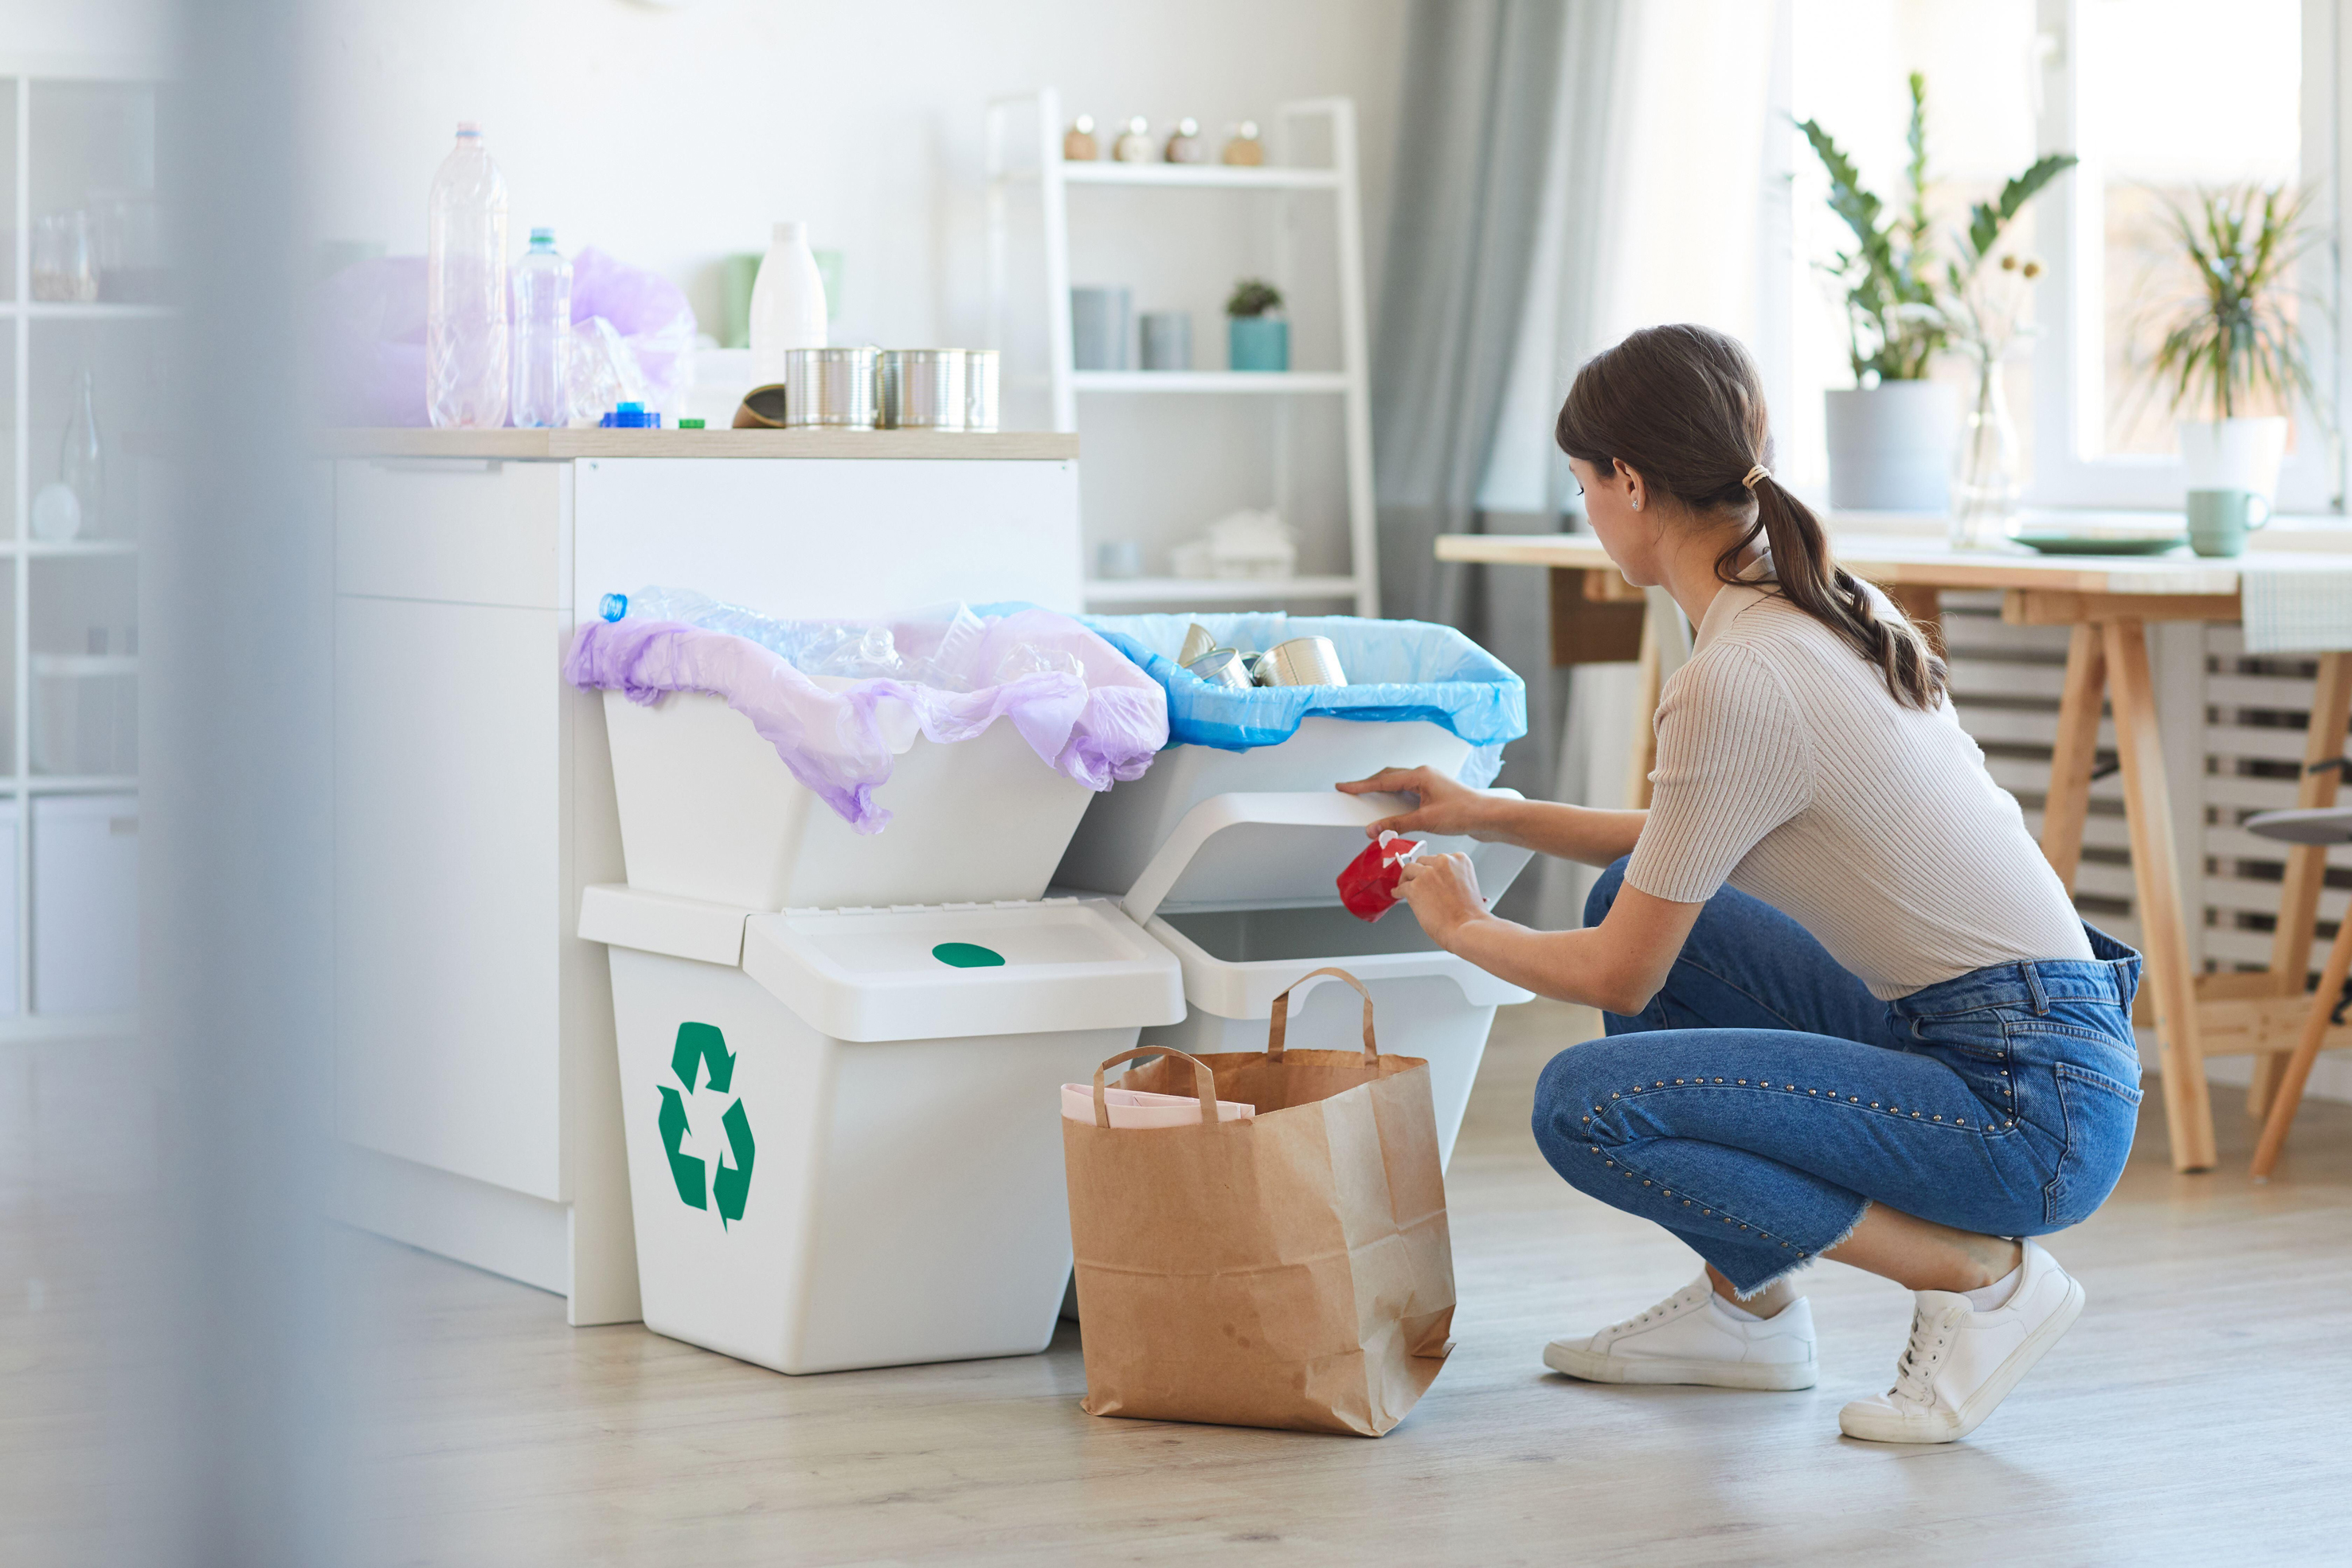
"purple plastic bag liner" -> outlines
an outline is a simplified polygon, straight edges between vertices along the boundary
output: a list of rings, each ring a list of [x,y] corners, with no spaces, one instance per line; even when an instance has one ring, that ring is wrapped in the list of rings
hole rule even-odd
[[[325,423],[334,425],[423,426],[428,423],[425,389],[426,258],[404,256],[365,259],[342,268],[318,287],[311,298],[311,353]],[[690,381],[696,319],[684,292],[668,279],[588,246],[573,255],[572,388],[574,408],[591,416],[626,399],[674,414]]]
[[[863,835],[881,831],[892,814],[874,800],[873,792],[888,780],[910,725],[935,744],[971,739],[1000,717],[1009,720],[1038,757],[1056,771],[1097,791],[1142,775],[1169,737],[1165,690],[1102,639],[1065,615],[1033,609],[985,619],[985,635],[954,653],[968,691],[953,691],[893,678],[813,678],[771,650],[746,638],[674,621],[595,621],[582,626],[566,661],[564,677],[582,689],[618,690],[638,704],[653,706],[673,691],[719,695],[772,745],[792,774]],[[898,649],[911,659],[938,653],[948,622],[918,620],[887,623]],[[1038,663],[1032,652],[1082,668],[1032,669],[992,685],[998,673]]]

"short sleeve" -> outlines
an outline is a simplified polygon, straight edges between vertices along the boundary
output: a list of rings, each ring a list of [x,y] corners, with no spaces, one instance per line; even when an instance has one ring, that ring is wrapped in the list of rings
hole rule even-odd
[[[1751,650],[1736,643],[1707,649],[1668,682],[1656,716],[1657,757],[1649,816],[1633,852],[1624,881],[1651,895],[1675,903],[1702,903],[1714,895],[1759,841],[1805,808],[1811,799],[1811,744],[1783,684]]]

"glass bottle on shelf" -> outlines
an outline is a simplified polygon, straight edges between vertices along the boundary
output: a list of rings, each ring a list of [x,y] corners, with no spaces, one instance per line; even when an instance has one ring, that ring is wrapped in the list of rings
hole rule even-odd
[[[58,470],[59,481],[70,490],[79,505],[79,534],[88,538],[107,536],[105,453],[96,411],[94,371],[86,366],[79,371],[72,409],[60,447]]]

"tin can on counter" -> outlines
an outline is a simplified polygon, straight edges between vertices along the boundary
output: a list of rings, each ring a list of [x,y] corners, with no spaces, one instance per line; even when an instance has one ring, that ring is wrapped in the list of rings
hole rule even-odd
[[[1241,655],[1233,649],[1218,648],[1185,664],[1184,668],[1199,678],[1212,685],[1246,690],[1252,683]]]
[[[870,347],[793,349],[786,351],[786,426],[873,429],[876,420],[875,393],[877,350]]]
[[[962,429],[978,433],[994,433],[1000,428],[1000,352],[995,350],[964,350],[964,414]]]
[[[1261,670],[1265,685],[1285,686],[1306,685],[1345,686],[1348,683],[1332,642],[1327,637],[1310,636],[1292,639],[1276,645],[1261,657]]]
[[[960,350],[889,350],[879,353],[879,424],[886,429],[962,430],[966,424],[966,352]]]

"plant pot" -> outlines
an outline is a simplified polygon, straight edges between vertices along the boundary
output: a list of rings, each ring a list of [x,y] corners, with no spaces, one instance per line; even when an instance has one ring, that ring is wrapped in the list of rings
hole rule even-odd
[[[1824,395],[1831,483],[1830,506],[1836,510],[1946,512],[1948,507],[1957,426],[1956,389],[1938,382],[1885,382],[1874,388],[1828,391]]]
[[[2182,421],[2177,425],[2186,490],[2240,489],[2260,494],[2266,504],[2273,502],[2288,435],[2288,420],[2284,416],[2233,416],[2216,421]]]
[[[1286,371],[1289,367],[1287,320],[1271,316],[1229,318],[1229,368],[1236,371]]]

